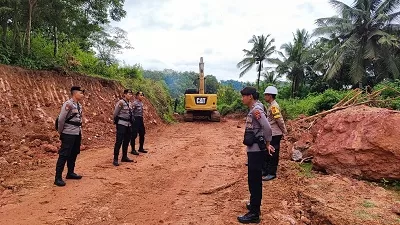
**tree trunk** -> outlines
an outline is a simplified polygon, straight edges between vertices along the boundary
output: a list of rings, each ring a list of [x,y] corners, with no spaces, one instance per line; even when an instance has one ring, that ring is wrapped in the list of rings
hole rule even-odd
[[[17,53],[18,51],[22,56],[23,52],[23,44],[19,27],[18,22],[15,22],[14,25],[14,33],[13,37],[14,41],[13,42],[13,47]]]
[[[262,66],[262,63],[261,60],[258,68],[258,72],[257,85],[257,91],[261,90],[260,89],[259,85],[260,83],[261,70]]]
[[[15,52],[19,53],[19,55],[22,55],[23,51],[23,43],[21,37],[20,29],[21,15],[21,11],[19,7],[21,7],[19,3],[19,1],[15,1],[13,5],[13,13],[11,17],[13,26],[12,29],[12,48],[13,48]]]
[[[291,95],[293,99],[295,95],[295,83],[296,81],[297,80],[293,79],[291,91]]]
[[[1,38],[2,44],[5,48],[7,44],[7,28],[8,28],[7,24],[7,20],[3,20],[1,23],[2,31],[2,36]]]
[[[38,0],[28,0],[29,5],[28,14],[28,19],[26,31],[26,49],[28,54],[30,54],[31,44],[31,34],[32,18],[34,6],[36,5],[37,1]]]
[[[58,35],[57,26],[54,26],[53,29],[54,35],[53,33],[54,37],[53,35],[54,47],[54,57],[57,57],[58,49]]]

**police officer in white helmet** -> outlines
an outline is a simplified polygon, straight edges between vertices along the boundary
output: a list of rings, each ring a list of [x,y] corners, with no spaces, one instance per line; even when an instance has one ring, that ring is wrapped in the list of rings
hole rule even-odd
[[[264,99],[269,105],[266,111],[268,120],[270,124],[272,131],[272,139],[270,144],[275,148],[275,152],[271,155],[266,155],[266,162],[263,169],[263,181],[269,181],[275,179],[279,160],[280,142],[283,136],[287,134],[287,131],[284,120],[282,116],[280,108],[278,104],[275,99],[278,93],[277,87],[272,86],[268,86],[264,92]],[[261,112],[255,109],[254,114],[258,119]]]

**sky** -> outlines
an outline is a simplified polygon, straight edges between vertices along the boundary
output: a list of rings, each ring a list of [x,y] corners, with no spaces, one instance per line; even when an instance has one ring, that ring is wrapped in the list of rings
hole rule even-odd
[[[125,8],[127,15],[122,21],[111,24],[121,28],[128,32],[128,38],[134,49],[124,51],[118,58],[128,64],[141,64],[144,69],[157,70],[172,69],[178,71],[198,71],[198,65],[200,57],[204,57],[205,67],[205,74],[212,74],[219,80],[227,80],[231,79],[243,81],[256,81],[257,73],[256,66],[239,80],[240,71],[235,65],[244,57],[242,49],[251,49],[251,44],[247,43],[253,35],[270,34],[273,39],[278,50],[282,44],[292,41],[293,37],[292,33],[299,29],[305,29],[311,33],[315,27],[315,19],[336,15],[335,9],[330,5],[328,0],[199,0],[125,0]],[[351,4],[353,0],[343,0],[346,4]]]

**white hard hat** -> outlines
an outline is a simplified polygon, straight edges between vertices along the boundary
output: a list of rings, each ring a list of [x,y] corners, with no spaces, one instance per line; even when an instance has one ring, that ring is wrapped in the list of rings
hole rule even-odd
[[[272,86],[268,86],[265,90],[264,94],[270,94],[277,95],[278,93],[278,91],[276,87]]]

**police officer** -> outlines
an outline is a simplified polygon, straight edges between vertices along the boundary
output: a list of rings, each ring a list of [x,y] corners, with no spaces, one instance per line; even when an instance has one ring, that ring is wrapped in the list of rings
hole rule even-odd
[[[241,92],[243,105],[244,104],[249,107],[250,110],[246,118],[246,125],[244,139],[243,143],[247,146],[248,166],[248,182],[250,194],[250,203],[247,205],[248,213],[237,218],[240,223],[256,223],[260,222],[260,210],[262,195],[262,168],[264,161],[265,152],[269,151],[269,155],[273,152],[273,148],[269,144],[272,138],[272,130],[264,113],[261,113],[259,119],[254,116],[253,111],[256,110],[263,112],[263,108],[256,102],[257,92],[255,88],[251,87],[245,87]]]
[[[82,177],[74,172],[75,165],[77,156],[80,152],[81,138],[82,112],[82,106],[80,102],[84,97],[84,90],[77,86],[72,86],[70,92],[72,97],[63,104],[61,111],[56,122],[57,128],[60,135],[61,145],[59,152],[59,156],[56,165],[56,171],[55,180],[54,184],[58,186],[64,186],[67,184],[62,180],[62,175],[66,162],[67,164],[68,171],[65,179],[81,179]]]
[[[122,153],[123,153],[122,157],[121,162],[133,162],[133,160],[129,159],[127,155],[129,143],[131,138],[132,131],[133,117],[132,107],[131,106],[130,101],[133,96],[133,92],[128,89],[124,90],[124,95],[123,99],[119,100],[116,105],[113,116],[114,120],[114,124],[116,124],[116,140],[114,148],[114,155],[113,166],[119,166],[118,159],[119,151],[122,144]]]
[[[266,110],[266,109],[264,105],[259,99],[260,93],[258,92],[256,92],[255,96],[256,104],[261,107],[265,112]]]
[[[275,151],[272,155],[267,155],[266,160],[263,171],[263,181],[269,181],[276,178],[276,175],[279,159],[280,142],[283,136],[283,135],[287,134],[287,130],[278,104],[275,99],[278,93],[277,87],[272,86],[268,86],[265,90],[264,95],[265,101],[269,103],[269,106],[267,110],[267,117],[272,129],[272,136],[271,145],[274,147]],[[258,111],[253,112],[258,119],[261,113]]]
[[[144,96],[143,92],[140,91],[136,93],[136,99],[133,103],[133,114],[135,121],[133,127],[133,131],[132,138],[131,142],[132,154],[135,154],[136,150],[135,149],[135,141],[138,135],[139,135],[139,147],[138,152],[142,153],[146,153],[148,152],[144,149],[145,133],[145,129],[143,117],[143,102]]]
[[[256,103],[255,103],[256,105],[261,107],[265,112],[266,110],[266,109],[262,102],[259,100],[260,92],[259,94],[258,90],[254,96],[255,101],[256,99]],[[246,163],[246,166],[248,166],[248,163]]]

